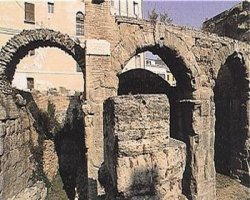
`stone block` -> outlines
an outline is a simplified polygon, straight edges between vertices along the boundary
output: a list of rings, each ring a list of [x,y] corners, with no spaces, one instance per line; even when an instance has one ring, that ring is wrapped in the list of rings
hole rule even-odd
[[[185,143],[169,138],[169,105],[166,96],[162,95],[137,95],[133,96],[129,95],[125,96],[114,97],[107,100],[104,105],[104,139],[105,165],[111,180],[112,191],[118,191],[115,195],[118,199],[122,197],[129,199],[179,199],[182,195],[181,182],[183,173],[185,168],[186,152],[186,148]],[[106,189],[110,196],[114,195],[110,188]]]
[[[136,157],[128,157],[118,158],[117,162],[116,171],[116,180],[117,184],[116,186],[119,194],[121,191],[125,196],[129,197],[138,195],[142,195],[148,193],[152,193],[153,177],[151,158],[150,154],[145,154],[147,155],[140,155]]]

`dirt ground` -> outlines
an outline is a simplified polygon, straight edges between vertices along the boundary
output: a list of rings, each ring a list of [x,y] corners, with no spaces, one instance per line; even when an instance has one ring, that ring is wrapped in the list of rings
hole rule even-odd
[[[217,200],[250,200],[250,188],[248,188],[244,186],[243,185],[227,176],[221,174],[217,174],[216,178],[217,184]]]

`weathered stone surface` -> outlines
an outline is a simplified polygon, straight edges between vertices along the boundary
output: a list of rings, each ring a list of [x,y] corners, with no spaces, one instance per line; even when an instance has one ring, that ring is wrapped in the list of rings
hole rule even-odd
[[[100,4],[94,4],[90,1],[85,1],[86,11],[85,23],[86,31],[85,39],[106,40],[110,45],[110,54],[106,52],[105,55],[83,55],[84,46],[68,36],[55,31],[42,29],[25,31],[13,37],[0,52],[0,120],[5,123],[4,151],[1,162],[4,178],[10,180],[6,182],[4,195],[18,193],[32,172],[26,165],[33,167],[33,163],[28,159],[17,160],[16,155],[26,158],[33,153],[21,148],[15,151],[16,147],[29,146],[29,140],[34,139],[34,146],[38,144],[28,114],[24,108],[16,108],[14,97],[10,95],[13,91],[9,82],[13,77],[16,65],[22,58],[17,51],[24,47],[30,50],[42,46],[51,46],[58,47],[71,55],[78,61],[85,61],[85,72],[86,102],[89,109],[85,118],[86,144],[88,152],[89,194],[93,196],[89,199],[96,199],[101,192],[97,178],[98,170],[103,160],[103,101],[109,97],[117,94],[119,84],[118,75],[126,64],[137,52],[150,51],[160,56],[170,69],[177,81],[177,88],[173,90],[175,95],[171,107],[171,135],[187,144],[187,163],[183,180],[185,194],[191,199],[215,199],[214,137],[218,136],[215,143],[220,153],[220,147],[232,147],[232,154],[225,154],[216,155],[215,160],[228,161],[226,165],[230,167],[230,174],[243,181],[249,182],[249,98],[248,94],[249,86],[249,47],[247,43],[217,36],[217,35],[177,26],[159,23],[153,24],[148,21],[110,16],[109,1],[105,1]],[[164,143],[167,138],[158,141],[161,137],[156,130],[158,124],[156,119],[153,129],[146,132],[136,132],[142,128],[138,126],[140,115],[135,120],[121,126],[123,131],[119,136],[120,152],[121,156],[137,155],[144,150],[142,146],[126,148],[126,141],[132,141],[137,145],[136,139],[149,144],[145,148],[145,155],[152,150],[156,152],[157,148],[164,148]],[[158,135],[154,139],[154,144],[159,145],[152,148],[146,134],[152,134],[153,130]],[[8,158],[9,154],[13,157],[13,161],[20,169],[15,170]],[[131,125],[138,127],[134,130],[125,134],[126,129],[131,129]],[[219,110],[230,111],[227,116]],[[233,86],[235,80],[243,84]],[[230,97],[230,102],[220,101]],[[234,138],[233,133],[237,133],[238,139]],[[228,60],[233,60],[232,64],[228,65]],[[229,133],[231,139],[227,140],[227,133]],[[217,143],[219,138],[223,138],[222,142]],[[236,66],[229,70],[227,66]],[[19,177],[22,172],[25,176]],[[243,12],[242,17],[247,16]],[[145,128],[148,123],[144,123]],[[165,127],[161,127],[162,132]]]
[[[26,199],[33,200],[46,200],[47,190],[43,182],[37,182],[34,186],[30,187],[27,188],[16,196],[15,196],[11,198],[6,199],[8,200],[22,200]]]
[[[109,175],[111,183],[106,182],[107,199],[138,199],[142,198],[149,199],[177,199],[181,198],[185,199],[182,194],[181,181],[185,167],[186,153],[186,148],[184,143],[169,138],[169,113],[170,113],[168,100],[165,95],[139,95],[133,96],[129,95],[110,98],[104,103],[104,137],[105,161],[104,165],[106,168],[107,172],[101,172]],[[126,128],[122,127],[126,124],[130,124]]]

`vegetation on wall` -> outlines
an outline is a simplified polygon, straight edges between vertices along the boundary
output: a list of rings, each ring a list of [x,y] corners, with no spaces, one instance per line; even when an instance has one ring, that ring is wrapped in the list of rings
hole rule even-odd
[[[173,21],[171,17],[169,17],[169,14],[165,11],[162,13],[157,13],[157,12],[155,8],[150,12],[148,13],[149,19],[152,22],[150,23],[156,24],[157,21],[159,21],[165,24],[171,24]]]

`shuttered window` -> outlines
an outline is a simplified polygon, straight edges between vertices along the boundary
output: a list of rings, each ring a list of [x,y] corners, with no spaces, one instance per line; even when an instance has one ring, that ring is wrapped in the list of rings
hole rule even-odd
[[[48,13],[54,13],[54,3],[48,2]]]
[[[76,17],[76,35],[84,35],[84,16],[82,12],[77,12]]]
[[[35,6],[34,4],[25,2],[25,20],[26,22],[30,22],[34,23],[35,21]]]

